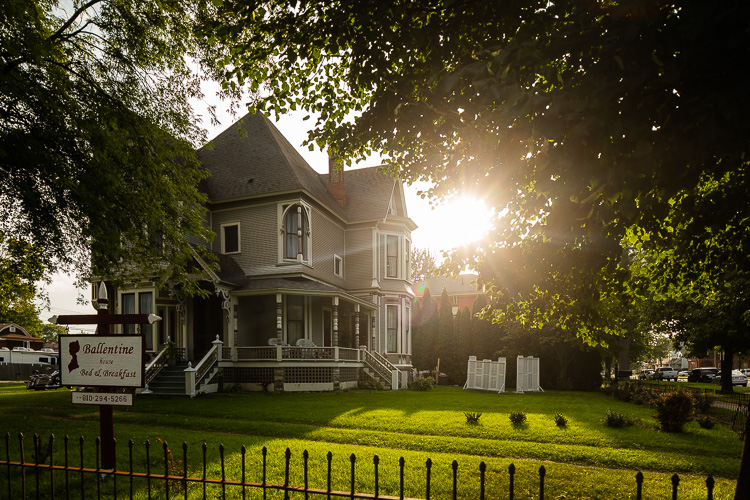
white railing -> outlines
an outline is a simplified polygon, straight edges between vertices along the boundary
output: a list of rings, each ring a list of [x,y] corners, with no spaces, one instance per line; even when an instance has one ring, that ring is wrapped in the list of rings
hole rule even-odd
[[[342,362],[360,362],[360,350],[356,349],[335,347],[309,347],[287,346],[275,345],[277,346],[247,347],[233,347],[230,359],[234,361],[288,361],[321,362],[331,361]]]
[[[364,362],[380,376],[383,380],[390,381],[392,390],[396,390],[400,388],[399,379],[399,370],[383,356],[374,351],[370,351],[366,349],[362,349],[363,357]]]
[[[186,394],[193,398],[196,394],[196,388],[203,382],[205,377],[209,374],[210,370],[221,361],[222,353],[222,348],[223,343],[217,335],[216,339],[212,343],[212,347],[196,366],[195,368],[189,363],[187,368],[184,370],[186,377]]]

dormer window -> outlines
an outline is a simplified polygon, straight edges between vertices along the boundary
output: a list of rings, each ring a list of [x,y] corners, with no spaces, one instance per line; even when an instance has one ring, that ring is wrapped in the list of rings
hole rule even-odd
[[[309,208],[300,203],[283,207],[282,221],[283,221],[281,232],[282,236],[282,253],[284,261],[294,260],[301,262],[309,262],[310,230],[310,223]]]

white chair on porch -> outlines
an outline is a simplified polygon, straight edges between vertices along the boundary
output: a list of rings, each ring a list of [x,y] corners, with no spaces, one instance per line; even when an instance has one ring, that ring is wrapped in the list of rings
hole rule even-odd
[[[297,339],[296,346],[301,347],[318,347],[310,340],[305,338]]]
[[[268,339],[268,345],[271,346],[278,346],[276,345],[284,346],[289,345],[280,340],[276,337],[273,337]]]

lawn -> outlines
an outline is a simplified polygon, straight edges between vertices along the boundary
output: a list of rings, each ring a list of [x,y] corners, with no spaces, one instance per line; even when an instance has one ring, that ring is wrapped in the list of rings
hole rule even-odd
[[[188,444],[190,475],[200,475],[201,445],[206,442],[209,476],[220,477],[219,445],[223,443],[228,476],[239,479],[241,446],[246,446],[248,481],[259,481],[260,449],[268,449],[269,481],[283,483],[283,452],[289,447],[292,453],[291,483],[302,484],[301,459],[303,450],[310,452],[310,486],[325,489],[326,453],[333,452],[333,488],[349,492],[350,454],[356,454],[356,491],[373,492],[373,456],[380,458],[380,494],[398,495],[398,459],[405,458],[406,496],[421,498],[425,497],[425,461],[432,459],[432,498],[447,498],[452,484],[451,462],[458,461],[459,494],[463,498],[478,497],[479,462],[487,465],[487,493],[490,497],[507,496],[509,464],[516,465],[516,498],[538,498],[539,466],[546,468],[545,490],[550,498],[635,498],[635,473],[641,470],[645,474],[644,498],[669,498],[672,472],[680,474],[679,499],[706,498],[705,479],[710,473],[717,481],[714,498],[732,498],[742,445],[736,434],[722,425],[706,431],[692,421],[680,435],[661,432],[649,408],[615,400],[599,393],[557,392],[517,395],[466,391],[453,387],[441,387],[429,392],[379,392],[357,391],[315,394],[269,393],[224,393],[199,397],[192,400],[137,398],[133,407],[115,407],[115,435],[118,441],[118,464],[128,463],[126,442],[135,442],[136,463],[146,463],[138,454],[147,439],[153,447],[165,440],[178,458],[182,458],[182,442]],[[94,406],[73,406],[68,391],[32,392],[15,383],[0,385],[0,430],[11,435],[11,454],[18,451],[18,434],[47,436],[54,434],[59,447],[63,435],[70,436],[77,454],[79,435],[92,444],[98,434],[98,409]],[[602,423],[608,410],[624,414],[635,424],[622,428],[608,428]],[[511,411],[525,412],[527,423],[514,427],[508,418]],[[478,425],[467,425],[464,412],[482,413]],[[159,449],[150,456],[154,467],[164,468]],[[562,429],[555,424],[554,415],[559,412],[569,420]]]

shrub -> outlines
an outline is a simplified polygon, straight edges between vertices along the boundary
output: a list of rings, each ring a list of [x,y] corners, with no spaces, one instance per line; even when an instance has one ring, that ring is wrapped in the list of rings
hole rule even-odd
[[[554,417],[555,422],[558,427],[564,427],[566,426],[568,421],[561,413],[557,412]]]
[[[692,397],[693,397],[693,405],[696,410],[704,415],[710,411],[713,399],[712,397],[706,394],[702,393],[694,393]]]
[[[711,429],[713,428],[715,424],[713,420],[710,417],[706,416],[702,416],[697,419],[698,424],[701,428],[706,429]]]
[[[358,388],[364,390],[385,390],[385,385],[379,380],[373,379],[366,375],[363,375],[360,379],[358,384]]]
[[[608,409],[606,414],[604,423],[608,427],[616,428],[620,428],[630,424],[629,419],[621,413]]]
[[[509,418],[513,426],[519,426],[525,423],[527,418],[526,413],[519,411],[510,411]]]
[[[427,391],[433,389],[433,379],[429,377],[418,377],[411,381],[408,385],[408,390],[421,391]]]
[[[470,425],[477,425],[482,414],[480,413],[464,412],[464,414],[466,418],[466,423]]]
[[[664,395],[656,401],[656,407],[657,413],[655,416],[659,422],[662,430],[666,432],[682,432],[684,425],[692,419],[693,399],[688,393],[680,389]]]

